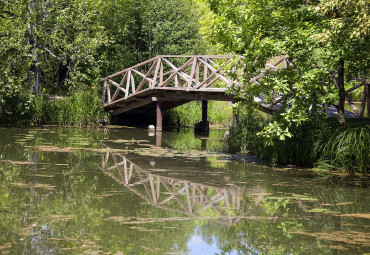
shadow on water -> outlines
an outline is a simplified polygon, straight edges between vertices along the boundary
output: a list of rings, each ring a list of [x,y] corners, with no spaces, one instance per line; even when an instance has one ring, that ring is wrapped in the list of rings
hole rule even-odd
[[[368,233],[370,192],[367,188],[338,185],[311,178],[307,174],[276,169],[232,159],[236,156],[220,152],[224,145],[223,130],[211,130],[209,137],[195,135],[192,130],[179,130],[150,134],[146,130],[122,128],[103,130],[90,129],[39,128],[30,130],[12,129],[0,129],[0,197],[0,253],[5,254],[108,254],[316,254],[362,254],[370,251],[370,237]]]

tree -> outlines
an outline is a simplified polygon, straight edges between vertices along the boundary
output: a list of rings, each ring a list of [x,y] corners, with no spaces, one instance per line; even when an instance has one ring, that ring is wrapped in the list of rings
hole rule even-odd
[[[107,66],[104,72],[108,73],[120,70],[159,55],[194,54],[206,52],[205,44],[199,33],[200,25],[198,21],[200,14],[192,0],[179,1],[181,0],[154,0],[144,1],[122,0],[116,0],[111,4],[107,4],[105,11],[102,15],[102,23],[106,28],[107,33],[110,40],[104,51],[109,60]]]
[[[243,1],[229,0],[207,0],[206,2],[212,12],[210,18],[206,19],[204,31],[211,41],[219,43],[224,51],[244,55],[245,74],[242,81],[245,86],[241,89],[234,89],[231,93],[246,99],[246,105],[249,110],[255,107],[254,98],[263,94],[268,96],[264,100],[269,104],[272,100],[271,94],[283,95],[282,107],[280,112],[271,121],[262,133],[266,137],[278,137],[282,139],[291,135],[291,128],[317,116],[325,112],[325,105],[339,101],[338,111],[343,116],[344,108],[344,81],[355,76],[369,77],[369,48],[367,44],[369,40],[369,14],[368,1],[294,0],[247,0]],[[248,85],[250,79],[260,73],[264,68],[267,61],[275,56],[287,56],[292,65],[285,69],[277,72],[268,72],[265,78],[260,80],[260,84],[254,84]],[[328,82],[324,85],[320,82],[329,80],[325,70],[312,68],[316,64],[332,70],[338,70],[338,75],[336,83]]]

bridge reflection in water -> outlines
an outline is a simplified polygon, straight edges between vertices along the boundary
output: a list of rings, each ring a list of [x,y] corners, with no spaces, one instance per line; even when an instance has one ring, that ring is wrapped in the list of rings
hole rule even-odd
[[[127,158],[125,154],[113,152],[102,153],[102,165],[101,170],[117,182],[123,185],[132,192],[136,194],[148,203],[158,208],[171,211],[193,217],[209,216],[209,213],[203,213],[207,210],[212,210],[211,214],[214,221],[231,226],[246,216],[245,208],[241,207],[242,198],[245,193],[244,189],[233,184],[228,183],[222,187],[214,186],[173,177],[166,176],[165,171],[161,174],[140,167]]]

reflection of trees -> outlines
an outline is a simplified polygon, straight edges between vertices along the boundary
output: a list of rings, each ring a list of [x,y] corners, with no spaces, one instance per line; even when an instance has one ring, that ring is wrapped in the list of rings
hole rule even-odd
[[[245,214],[241,205],[242,197],[244,193],[242,188],[234,186],[226,187],[212,187],[212,186],[172,177],[151,172],[140,167],[132,162],[123,154],[111,152],[107,152],[106,154],[102,154],[102,171],[120,183],[139,196],[148,203],[158,208],[175,212],[194,217],[213,217],[217,222],[228,225],[232,225],[239,221]]]

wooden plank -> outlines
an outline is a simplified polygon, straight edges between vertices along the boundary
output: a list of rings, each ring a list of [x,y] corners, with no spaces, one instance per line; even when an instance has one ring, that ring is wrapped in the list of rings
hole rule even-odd
[[[346,94],[358,88],[361,88],[359,87],[366,85],[364,84],[366,83],[362,82],[357,85],[345,91]]]
[[[135,88],[135,83],[133,73],[134,72],[130,71],[131,77],[130,75],[131,79],[131,87],[132,91],[131,89],[132,94],[135,94],[136,89]],[[130,69],[133,70],[135,69]]]
[[[180,75],[178,73],[177,76],[176,76],[179,83],[180,87],[183,87],[183,85],[181,81]]]
[[[114,101],[117,97],[120,91],[122,91],[124,94],[126,91],[124,88],[120,87],[120,85],[115,82],[111,80],[107,80],[110,81],[112,85],[116,86],[117,89],[116,90],[111,100]]]
[[[193,211],[191,200],[190,195],[189,187],[189,183],[187,182],[186,181],[184,186],[186,187],[186,196],[187,200],[188,208],[189,213],[192,213]]]
[[[131,69],[136,68],[137,68],[144,65],[149,63],[159,58],[157,57],[159,56],[152,58],[148,60],[133,66],[125,69],[121,71],[114,74],[113,74],[101,79],[101,81],[106,81],[104,80],[110,79],[114,77],[122,74],[126,72]]]
[[[367,86],[364,86],[363,93],[362,101],[361,102],[360,117],[363,117],[364,115],[365,109],[367,98]]]
[[[165,58],[162,59],[174,70],[178,72],[174,73],[177,74],[181,76],[187,83],[189,79],[189,78],[185,76],[185,74],[180,71],[182,70],[189,66],[193,60],[193,58],[190,59],[183,65],[179,68],[178,68],[173,64]],[[174,78],[170,76],[165,82],[165,83],[169,83],[170,77],[171,79]]]
[[[271,66],[275,66],[275,67],[285,60],[287,58],[283,57],[281,58],[276,62]]]
[[[220,77],[217,77],[210,82],[210,83],[205,86],[206,88],[213,85],[216,81],[220,79]]]
[[[159,57],[158,60],[155,71],[153,79],[153,83],[151,84],[151,88],[154,88],[156,86],[158,75],[159,69],[161,65],[162,60],[163,59]]]
[[[111,96],[109,82],[108,83],[107,90],[108,104],[111,102]]]
[[[200,62],[201,63],[197,63],[196,67],[195,78],[195,85],[196,87],[199,83],[199,76],[200,68],[202,63]]]
[[[153,80],[142,73],[134,69],[131,70],[136,73],[144,79],[148,81],[153,82]]]
[[[131,70],[129,70],[128,73],[128,75],[126,87],[125,99],[127,99],[128,95],[129,95],[129,91],[130,83]]]
[[[157,197],[155,193],[154,179],[152,174],[149,174],[150,185],[152,194],[152,199],[155,205],[156,203],[157,205]]]
[[[156,187],[157,185],[157,191],[156,189],[157,193],[157,200],[159,200],[160,196],[160,189],[161,177],[159,176],[155,177],[157,178]]]
[[[235,56],[233,55],[159,55],[159,57],[166,58],[192,58],[196,57],[207,58],[224,59],[231,59]]]
[[[178,198],[178,194],[177,193],[179,192],[174,193],[170,187],[164,182],[163,181],[163,186],[167,189],[168,193],[172,195],[173,197],[178,203],[182,208],[183,210],[187,211],[187,209],[184,203]]]
[[[191,71],[190,75],[189,80],[185,85],[185,87],[187,87],[189,89],[191,87],[194,75],[196,70],[196,66],[198,61],[198,58],[194,58]]]
[[[123,78],[120,83],[119,86],[119,87],[123,87],[124,84],[128,76],[128,72],[126,72],[124,76],[123,77]]]
[[[152,79],[148,79],[150,75],[156,67],[158,60],[155,60],[154,62],[146,74],[145,77],[139,85],[135,92],[135,94],[141,90],[144,85],[147,81],[151,81],[148,83],[151,84],[153,83],[153,80]]]
[[[346,93],[345,98],[350,105],[353,110],[354,110],[356,115],[359,116],[360,116],[360,113],[357,108],[353,103],[353,102],[350,97],[349,97]]]
[[[219,68],[214,72],[207,78],[201,83],[197,86],[194,88],[199,88],[206,84],[206,83],[212,79],[212,77],[216,75],[216,73],[221,69]]]
[[[160,83],[159,81],[160,85],[158,86],[162,86],[163,80],[163,62],[161,62],[160,67]]]
[[[169,196],[165,199],[159,203],[159,205],[163,205],[166,204],[166,203],[174,198],[175,198],[176,195],[172,195],[170,196]],[[184,188],[179,189],[176,193],[181,194],[184,190],[185,192],[186,187],[182,187]],[[172,186],[174,185],[169,184]]]
[[[198,59],[205,65],[207,65],[207,66],[212,72],[216,72],[216,75],[220,77],[226,84],[229,84],[229,80],[227,79],[222,75],[217,72],[216,71],[211,65],[206,62],[201,58]]]
[[[149,97],[143,100],[134,102],[124,107],[118,108],[114,110],[113,109],[112,115],[114,116],[131,110],[148,104],[153,102],[152,97]]]
[[[276,71],[282,69],[273,65],[266,64],[266,67],[269,69],[267,70],[272,70]]]
[[[182,76],[185,80],[189,80],[185,77],[185,75],[181,73],[179,72],[181,71],[190,65],[193,60],[194,59],[190,59],[184,64],[179,68],[178,68],[172,64],[172,63],[165,59],[163,59],[174,71],[163,83],[164,88],[165,87],[168,86],[168,85],[173,77],[177,75],[178,75]]]
[[[208,69],[206,65],[204,65],[204,76],[203,81],[207,79],[208,75]]]

